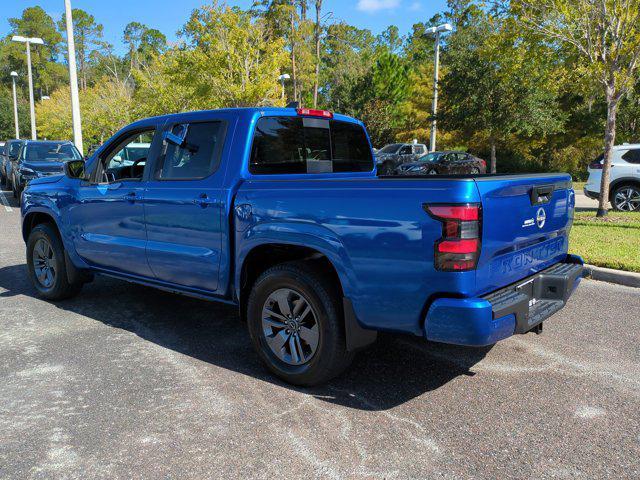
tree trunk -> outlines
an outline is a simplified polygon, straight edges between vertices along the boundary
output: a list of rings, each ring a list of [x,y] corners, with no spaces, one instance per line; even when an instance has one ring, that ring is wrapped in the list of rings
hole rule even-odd
[[[492,137],[490,140],[491,149],[490,160],[490,173],[495,175],[496,171],[496,146],[495,141]]]
[[[600,196],[597,217],[602,217],[607,215],[607,204],[609,200],[609,195],[610,173],[613,154],[613,146],[615,145],[616,125],[617,108],[619,99],[612,85],[608,85],[606,93],[607,109],[607,117],[605,133],[604,158],[601,179]]]
[[[321,24],[321,14],[322,0],[315,0],[316,19],[315,32],[316,60],[315,78],[314,87],[314,94],[313,98],[314,104],[314,108],[317,108],[318,98],[319,81],[320,63],[320,46]]]
[[[306,20],[307,10],[307,0],[300,0],[300,13],[301,19],[302,21]]]
[[[295,7],[292,1],[292,9],[290,18],[291,34],[291,56],[292,74],[291,76],[293,88],[293,97],[294,101],[298,101],[297,77],[296,72],[295,39],[296,39],[295,22]]]

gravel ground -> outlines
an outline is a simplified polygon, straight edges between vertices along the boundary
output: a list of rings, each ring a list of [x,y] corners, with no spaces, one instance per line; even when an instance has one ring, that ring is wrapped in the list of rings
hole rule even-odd
[[[488,349],[470,349],[430,344],[415,338],[384,335],[373,348],[361,353],[347,373],[323,387],[312,389],[291,388],[269,376],[250,347],[248,334],[233,308],[173,295],[99,276],[76,299],[54,304],[36,298],[25,274],[24,247],[19,232],[19,213],[11,197],[0,208],[0,478],[346,478],[640,478],[640,299],[639,290],[585,280],[566,308],[546,323],[543,335],[516,336]]]

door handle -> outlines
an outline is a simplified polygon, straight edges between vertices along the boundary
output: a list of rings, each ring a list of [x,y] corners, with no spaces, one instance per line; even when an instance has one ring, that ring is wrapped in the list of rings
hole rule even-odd
[[[128,202],[133,203],[137,200],[137,195],[135,192],[131,192],[124,195],[123,194],[123,199]]]
[[[208,198],[208,195],[203,193],[197,198],[193,200],[193,203],[203,208],[205,208],[209,206],[214,206],[218,204],[219,203],[217,200]]]

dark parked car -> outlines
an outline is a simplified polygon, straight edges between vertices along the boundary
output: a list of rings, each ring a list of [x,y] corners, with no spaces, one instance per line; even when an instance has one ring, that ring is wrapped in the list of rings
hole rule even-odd
[[[410,162],[416,161],[422,156],[428,152],[426,145],[422,144],[397,143],[387,145],[375,153],[378,175],[392,175],[400,165]]]
[[[13,167],[10,175],[11,185],[14,197],[19,198],[22,191],[28,182],[33,179],[53,175],[62,175],[64,162],[71,160],[81,160],[83,157],[71,141],[30,141],[24,141],[18,154],[17,160],[13,163]]]
[[[7,141],[4,146],[0,150],[0,182],[4,185],[10,185],[9,180],[11,177],[13,163],[17,161],[20,148],[25,140],[13,139]]]
[[[396,169],[396,173],[402,175],[426,175],[449,174],[482,174],[486,173],[486,162],[468,153],[459,151],[443,151],[441,152],[432,152],[422,156],[417,161],[403,164]]]

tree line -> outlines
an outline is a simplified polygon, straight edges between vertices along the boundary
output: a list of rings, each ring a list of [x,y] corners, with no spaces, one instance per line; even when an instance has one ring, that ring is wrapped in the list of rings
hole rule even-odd
[[[589,64],[576,46],[543,29],[552,25],[534,1],[488,2],[469,0],[449,0],[446,10],[422,22],[417,22],[405,36],[393,25],[378,35],[336,19],[320,0],[258,0],[247,10],[215,1],[193,11],[178,33],[178,41],[169,45],[164,33],[138,22],[130,22],[122,33],[121,56],[103,37],[103,28],[98,19],[83,10],[73,9],[75,40],[85,145],[99,144],[123,126],[140,117],[197,109],[245,106],[281,106],[290,101],[352,115],[365,121],[375,147],[396,141],[428,140],[431,119],[434,37],[425,34],[428,28],[449,21],[455,30],[442,38],[439,113],[439,149],[464,149],[490,161],[498,171],[568,171],[578,178],[586,176],[586,165],[602,152],[610,102],[604,89],[594,79]],[[39,138],[72,138],[71,119],[63,19],[57,24],[41,7],[26,8],[20,18],[9,19],[11,33],[0,42],[0,134],[4,139],[14,136],[9,71],[19,72],[21,135],[29,135],[24,45],[9,41],[13,34],[42,37],[46,45],[32,47]],[[617,99],[617,143],[640,141],[640,89],[634,73]],[[288,74],[283,95],[279,75]],[[562,0],[544,0],[561,5]],[[600,0],[614,3],[626,0]]]

